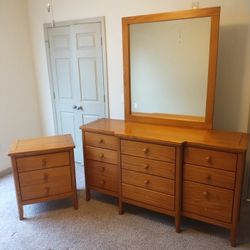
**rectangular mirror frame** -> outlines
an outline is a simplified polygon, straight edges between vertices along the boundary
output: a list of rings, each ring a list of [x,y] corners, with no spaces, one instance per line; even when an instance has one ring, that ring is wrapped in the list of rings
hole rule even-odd
[[[215,96],[216,76],[218,47],[219,27],[220,11],[220,7],[215,7],[211,8],[196,9],[172,12],[128,17],[122,18],[123,48],[124,78],[124,96],[125,116],[125,120],[130,121],[166,125],[183,126],[197,128],[212,129],[213,123],[214,102]],[[207,86],[207,96],[205,117],[199,117],[183,115],[162,114],[132,113],[131,110],[131,93],[130,70],[130,48],[129,25],[134,24],[156,22],[196,18],[201,17],[211,17],[210,47],[209,54],[209,64]]]

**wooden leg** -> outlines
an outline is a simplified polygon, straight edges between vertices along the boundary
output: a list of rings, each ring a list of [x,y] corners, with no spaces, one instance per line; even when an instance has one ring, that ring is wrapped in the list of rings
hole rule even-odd
[[[122,200],[120,199],[118,200],[119,206],[118,204],[119,208],[119,214],[122,215],[124,213]]]
[[[77,192],[75,192],[72,198],[73,200],[74,209],[77,210],[78,208],[78,201]]]
[[[18,205],[19,219],[22,220],[24,219],[23,214],[23,206],[20,204],[18,204]]]
[[[175,221],[176,233],[180,233],[181,231],[181,223],[180,216],[178,215],[175,216]]]
[[[231,245],[232,247],[236,247],[236,243],[237,233],[237,226],[236,225],[232,225],[232,227],[230,233],[230,239]]]
[[[85,193],[86,197],[85,198],[86,201],[89,201],[91,197],[90,191],[86,186]]]

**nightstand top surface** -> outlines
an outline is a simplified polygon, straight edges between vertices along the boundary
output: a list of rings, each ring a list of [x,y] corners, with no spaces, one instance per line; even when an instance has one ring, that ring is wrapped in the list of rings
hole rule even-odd
[[[19,139],[14,142],[11,147],[8,155],[10,156],[22,154],[27,154],[37,152],[35,153],[40,152],[40,153],[44,152],[60,150],[65,149],[73,148],[75,147],[71,134],[67,134],[65,135],[49,136],[39,137],[28,139]]]

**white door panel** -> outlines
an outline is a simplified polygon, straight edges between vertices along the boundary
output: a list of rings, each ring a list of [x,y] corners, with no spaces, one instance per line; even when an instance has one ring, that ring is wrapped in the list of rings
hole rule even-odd
[[[84,24],[71,25],[64,27],[49,28],[48,33],[50,48],[50,59],[52,76],[55,99],[55,104],[57,124],[59,134],[64,134],[68,133],[72,134],[76,147],[75,152],[75,160],[82,163],[82,144],[80,126],[87,123],[106,116],[105,111],[104,86],[102,49],[101,38],[101,27],[100,23],[90,23]]]

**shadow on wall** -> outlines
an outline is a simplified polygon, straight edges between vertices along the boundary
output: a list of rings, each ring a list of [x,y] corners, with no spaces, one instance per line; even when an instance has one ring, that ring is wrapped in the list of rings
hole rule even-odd
[[[219,47],[218,59],[217,76],[217,80],[215,104],[214,124],[214,128],[220,130],[239,131],[240,107],[241,101],[244,76],[245,64],[246,60],[248,37],[248,25],[233,25],[231,26],[221,26],[220,30]]]

